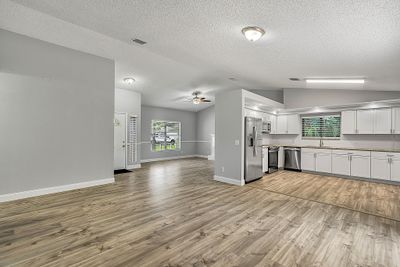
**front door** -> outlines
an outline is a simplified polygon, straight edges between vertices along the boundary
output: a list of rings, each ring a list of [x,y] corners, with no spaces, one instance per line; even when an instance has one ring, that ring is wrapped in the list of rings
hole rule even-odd
[[[127,168],[126,167],[126,114],[122,114],[116,113],[114,119],[114,170],[118,170]]]

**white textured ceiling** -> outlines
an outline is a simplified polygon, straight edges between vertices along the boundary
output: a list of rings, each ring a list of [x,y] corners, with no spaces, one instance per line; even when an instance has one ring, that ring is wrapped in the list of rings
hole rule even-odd
[[[362,87],[341,89],[400,90],[400,0],[310,0],[306,1],[282,0],[247,0],[243,1],[227,0],[187,0],[183,1],[169,0],[123,1],[95,0],[0,0],[7,10],[0,14],[7,18],[0,18],[1,27],[77,49],[116,59],[116,86],[122,88],[121,78],[130,75],[138,79],[134,89],[142,92],[144,104],[195,110],[193,106],[176,100],[199,88],[212,98],[214,91],[237,88],[260,89],[306,87],[303,82],[290,82],[288,77],[367,77],[367,83]],[[267,33],[260,42],[252,43],[245,40],[240,32],[241,27],[255,25],[264,28]],[[95,38],[112,37],[106,42],[88,42],[89,37],[84,37],[84,28],[90,29],[89,34],[102,33]],[[139,38],[149,43],[141,47],[130,43],[130,38]],[[53,16],[69,23],[57,20],[58,26],[49,25]],[[228,77],[235,77],[237,81],[229,81]],[[64,38],[60,32],[70,34]],[[72,29],[76,24],[83,28]],[[36,27],[25,25],[32,22]],[[41,24],[36,20],[47,20]]]

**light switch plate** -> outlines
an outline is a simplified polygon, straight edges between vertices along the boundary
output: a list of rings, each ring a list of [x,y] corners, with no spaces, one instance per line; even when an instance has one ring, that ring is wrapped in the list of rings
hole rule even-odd
[[[235,140],[235,145],[238,146],[239,146],[240,143],[239,140]]]

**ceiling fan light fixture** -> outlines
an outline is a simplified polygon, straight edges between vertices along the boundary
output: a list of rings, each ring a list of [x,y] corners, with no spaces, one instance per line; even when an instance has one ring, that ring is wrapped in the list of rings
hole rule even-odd
[[[259,27],[255,26],[249,26],[244,28],[243,27],[242,32],[243,34],[248,41],[254,42],[258,40],[265,34],[265,30]]]
[[[132,85],[135,81],[135,79],[131,77],[128,77],[123,79],[124,83],[128,85]]]
[[[196,97],[194,98],[193,99],[193,104],[197,104],[195,105],[200,104],[201,101],[200,98]]]

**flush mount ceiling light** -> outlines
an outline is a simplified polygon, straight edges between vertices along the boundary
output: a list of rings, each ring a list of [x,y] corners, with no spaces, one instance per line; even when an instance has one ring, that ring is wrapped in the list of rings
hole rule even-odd
[[[365,83],[365,79],[306,79],[304,80],[308,83],[322,83],[339,84],[363,84]]]
[[[249,26],[242,29],[242,31],[243,35],[247,38],[246,39],[252,42],[254,42],[260,39],[265,33],[265,32],[262,28],[254,26]]]
[[[125,78],[123,79],[124,83],[128,85],[132,85],[135,81],[135,79],[130,77]]]

